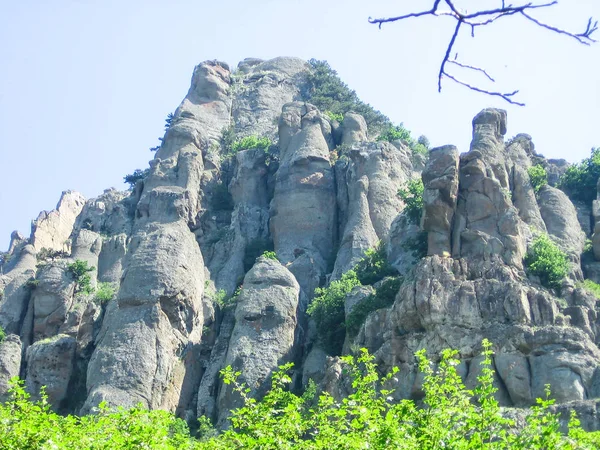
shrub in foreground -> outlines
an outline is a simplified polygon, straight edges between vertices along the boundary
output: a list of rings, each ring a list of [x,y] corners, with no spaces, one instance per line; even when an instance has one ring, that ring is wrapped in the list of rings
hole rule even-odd
[[[245,404],[231,413],[231,426],[220,434],[212,430],[206,418],[201,418],[198,439],[191,438],[186,424],[165,411],[149,411],[141,407],[112,410],[101,404],[97,415],[82,417],[60,416],[51,411],[44,395],[39,402],[32,403],[21,382],[16,381],[11,390],[12,399],[0,406],[0,449],[206,449],[352,449],[394,450],[441,449],[505,450],[596,449],[600,447],[600,432],[585,433],[574,413],[570,419],[568,435],[561,434],[558,415],[550,413],[551,399],[538,399],[522,427],[518,429],[512,420],[503,417],[494,395],[495,391],[491,344],[484,340],[482,368],[475,390],[466,389],[456,369],[459,363],[453,350],[443,351],[440,363],[434,366],[420,350],[416,356],[423,378],[423,398],[419,406],[411,400],[392,401],[392,388],[397,369],[384,376],[380,375],[371,355],[363,348],[357,356],[343,356],[345,376],[351,381],[351,393],[339,402],[326,392],[319,393],[311,382],[302,396],[288,390],[293,381],[289,374],[292,364],[283,365],[272,376],[272,388],[260,401],[250,397],[248,388],[237,380],[241,374],[228,367],[222,371],[224,383],[232,386]]]

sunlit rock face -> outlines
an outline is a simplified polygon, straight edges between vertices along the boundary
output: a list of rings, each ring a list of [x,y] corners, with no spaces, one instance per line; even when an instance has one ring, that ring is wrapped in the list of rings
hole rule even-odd
[[[227,427],[231,409],[241,405],[241,399],[218,375],[229,364],[249,387],[249,395],[260,397],[268,389],[273,371],[282,363],[294,362],[293,389],[300,389],[312,380],[339,399],[351,392],[342,361],[322,348],[317,325],[306,312],[316,292],[356,266],[367,250],[381,244],[390,265],[403,280],[384,307],[367,312],[356,333],[345,333],[344,352],[364,347],[374,354],[382,372],[399,365],[399,375],[393,379],[394,399],[421,397],[423,376],[419,376],[413,353],[424,347],[434,359],[447,347],[458,349],[458,372],[471,388],[481,372],[481,340],[486,337],[494,343],[494,379],[502,406],[530,407],[549,384],[560,408],[574,400],[587,428],[600,428],[593,399],[600,397],[600,328],[595,297],[579,285],[586,277],[600,282],[600,202],[576,205],[555,185],[568,163],[538,156],[531,137],[521,133],[506,143],[507,113],[498,109],[484,109],[473,118],[471,148],[443,145],[429,150],[427,156],[411,151],[411,141],[381,141],[362,115],[348,110],[342,118],[312,104],[307,96],[309,63],[298,58],[282,57],[269,60],[246,58],[234,69],[222,61],[206,61],[195,67],[189,91],[173,115],[159,149],[138,182],[127,192],[108,189],[92,200],[70,190],[63,193],[55,210],[38,215],[29,238],[15,232],[0,265],[0,325],[8,335],[0,345],[0,400],[6,397],[9,378],[19,374],[35,399],[45,385],[52,408],[61,413],[92,413],[100,403],[166,409],[191,422],[204,414],[221,427]],[[570,261],[569,272],[561,285],[561,298],[527,271],[523,261],[536,235],[546,232]],[[360,303],[363,307],[378,294],[382,281],[353,289],[342,301],[344,323]],[[414,181],[423,181],[422,210],[410,217],[398,192]],[[535,192],[527,170],[539,163],[547,169],[550,183]],[[75,262],[89,269],[83,274],[75,272]],[[584,253],[585,239],[591,239],[591,250]]]

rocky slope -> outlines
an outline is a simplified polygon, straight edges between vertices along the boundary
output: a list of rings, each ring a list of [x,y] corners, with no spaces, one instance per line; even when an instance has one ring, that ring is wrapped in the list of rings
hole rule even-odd
[[[59,412],[90,413],[100,402],[128,406],[141,402],[146,407],[168,409],[190,420],[204,414],[223,425],[230,409],[241,401],[219,380],[219,369],[232,364],[257,396],[265,390],[270,372],[283,362],[296,362],[296,389],[312,377],[335,395],[344,395],[345,384],[339,358],[327,355],[317,339],[314,324],[305,313],[316,288],[339,278],[362,258],[365,251],[383,241],[389,262],[405,278],[392,305],[369,313],[356,335],[347,334],[344,350],[367,347],[385,370],[397,365],[401,369],[393,387],[397,398],[420,397],[420,381],[413,353],[423,347],[433,355],[448,347],[459,349],[461,373],[469,386],[477,380],[482,338],[493,341],[498,398],[504,406],[531,406],[548,383],[559,403],[582,410],[587,428],[600,428],[597,417],[600,393],[600,325],[594,296],[578,286],[585,276],[600,282],[600,263],[581,259],[585,242],[600,225],[599,205],[574,205],[563,192],[547,184],[535,195],[527,170],[534,164],[544,164],[553,182],[566,166],[536,154],[530,137],[522,134],[505,143],[507,113],[493,109],[482,110],[473,120],[473,141],[469,150],[447,146],[431,149],[426,160],[402,142],[376,142],[370,136],[364,118],[349,112],[340,124],[306,101],[301,90],[309,65],[296,57],[269,60],[245,59],[233,73],[225,62],[207,61],[196,67],[189,92],[180,104],[147,173],[129,193],[110,190],[89,201],[76,192],[64,191],[56,210],[39,214],[28,239],[15,232],[0,271],[0,325],[9,336],[0,344],[0,400],[5,396],[9,377],[20,375],[34,396],[46,385],[50,402]],[[537,232],[547,232],[570,258],[571,269],[558,297],[524,270],[523,259]],[[409,221],[397,190],[419,176],[425,184],[420,224]],[[113,286],[115,299],[100,302],[93,292],[82,292],[69,265],[79,260],[88,263],[91,286]],[[261,136],[277,143],[266,152],[259,148],[230,152],[222,138],[225,131],[238,137]],[[373,289],[358,286],[347,298],[346,314]],[[427,257],[419,257],[407,244],[426,232]],[[278,260],[260,256],[265,250],[275,250]],[[593,234],[596,256],[600,258],[600,238]]]

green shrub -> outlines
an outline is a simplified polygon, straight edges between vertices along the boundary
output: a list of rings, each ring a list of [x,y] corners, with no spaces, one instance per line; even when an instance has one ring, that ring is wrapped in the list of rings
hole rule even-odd
[[[528,169],[528,173],[530,180],[532,186],[535,193],[537,194],[542,187],[546,185],[548,181],[546,169],[541,165],[538,164],[533,166]]]
[[[274,260],[278,260],[276,252],[272,251],[265,251],[262,255],[263,257]]]
[[[67,268],[68,271],[72,276],[76,284],[75,289],[75,293],[79,293],[90,294],[93,292],[93,288],[91,285],[91,276],[88,274],[96,269],[93,267],[89,267],[87,261],[77,260],[73,263],[68,265]]]
[[[578,200],[590,203],[596,198],[597,188],[597,183],[600,176],[600,147],[596,148],[592,148],[590,157],[582,160],[580,163],[569,166],[565,173],[561,177],[558,184],[559,188],[563,190],[572,200]]]
[[[0,326],[0,343],[2,343],[6,336],[6,334],[2,326]]]
[[[581,285],[585,290],[592,294],[598,299],[600,299],[600,284],[596,283],[593,281],[589,279],[585,279]]]
[[[356,272],[350,270],[343,275],[340,280],[332,281],[327,288],[316,288],[315,295],[306,312],[316,321],[319,340],[325,351],[332,355],[337,355],[341,354],[345,333],[344,325],[345,313],[344,303],[346,295],[356,286],[360,285],[360,281],[357,277]]]
[[[95,301],[102,304],[106,303],[114,299],[116,293],[116,289],[113,283],[103,282],[99,282],[97,288],[95,295]]]
[[[405,204],[405,211],[410,220],[415,224],[419,224],[420,222],[424,204],[423,200],[424,186],[421,178],[411,179],[407,184],[406,187],[399,189],[398,194]]]
[[[379,281],[388,276],[396,274],[395,269],[391,266],[387,260],[387,254],[383,242],[379,242],[375,248],[369,249],[367,250],[362,258],[353,269],[356,273],[356,275],[361,284],[366,285],[371,285]]]
[[[262,137],[251,135],[235,141],[231,146],[231,152],[236,153],[242,150],[257,149],[261,149],[267,151],[272,144],[272,141],[267,137]]]
[[[403,141],[410,145],[414,141],[411,135],[410,131],[405,128],[402,123],[395,126],[391,125],[382,133],[377,137],[376,141],[383,141],[392,142],[398,140]]]
[[[150,171],[149,169],[142,170],[138,169],[136,169],[133,174],[129,174],[124,177],[124,182],[130,185],[128,189],[133,189],[137,183],[139,181],[145,179],[148,175]]]
[[[348,316],[345,322],[346,331],[351,336],[355,336],[369,314],[374,311],[390,306],[394,303],[395,297],[403,282],[403,277],[395,277],[384,281],[378,289],[377,287],[375,294],[368,296],[355,305]]]
[[[335,113],[331,111],[325,111],[324,114],[332,121],[336,121],[340,123],[342,122],[344,118],[344,114],[340,113]]]
[[[392,124],[389,118],[369,105],[361,101],[358,97],[355,91],[350,89],[339,77],[336,71],[331,68],[327,61],[321,61],[314,59],[309,60],[310,70],[307,74],[304,84],[301,89],[301,94],[304,100],[313,104],[321,111],[327,111],[335,115],[344,114],[348,112],[353,111],[363,116],[368,126],[369,130],[374,136]]]
[[[566,254],[545,234],[540,234],[532,243],[527,254],[524,259],[525,266],[530,273],[539,277],[543,286],[550,288],[559,288],[561,282],[567,275],[570,268],[570,264]]]
[[[545,399],[539,399],[521,425],[517,427],[514,420],[506,418],[494,397],[495,391],[491,343],[483,341],[481,373],[473,390],[466,389],[457,370],[459,363],[456,350],[443,350],[439,363],[433,365],[422,350],[415,355],[422,375],[423,398],[418,403],[412,400],[394,401],[392,394],[397,368],[383,376],[366,349],[361,349],[356,356],[343,356],[344,375],[349,381],[349,395],[339,401],[327,392],[318,392],[313,382],[301,396],[292,391],[291,363],[280,366],[271,376],[271,389],[259,400],[251,397],[249,388],[239,381],[240,373],[228,366],[220,372],[224,382],[242,402],[242,406],[231,412],[229,427],[220,433],[216,432],[207,418],[200,418],[197,439],[192,439],[186,422],[163,410],[148,410],[139,405],[131,409],[111,408],[101,402],[97,414],[80,417],[59,415],[52,410],[43,391],[39,401],[31,401],[22,381],[13,378],[8,401],[0,405],[0,447],[4,449],[186,449],[211,450],[240,449],[291,450],[344,449],[403,450],[434,449],[513,450],[600,449],[600,432],[584,432],[574,412],[568,425],[568,436],[560,432],[559,415],[550,411],[554,401],[549,399],[549,389]]]
[[[222,310],[231,307],[236,306],[238,298],[241,292],[241,286],[235,290],[234,295],[228,296],[225,290],[221,289],[214,293],[213,298],[214,303],[218,305]]]
[[[417,141],[417,142],[423,146],[428,150],[430,149],[430,142],[428,138],[424,135],[420,135]]]

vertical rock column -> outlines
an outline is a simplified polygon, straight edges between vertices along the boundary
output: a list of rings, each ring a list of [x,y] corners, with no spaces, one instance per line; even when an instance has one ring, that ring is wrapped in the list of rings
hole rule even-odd
[[[506,132],[506,111],[494,109],[484,109],[473,120],[473,138],[470,151],[461,156],[459,198],[456,216],[454,223],[452,253],[453,257],[469,257],[481,260],[488,260],[498,256],[507,264],[520,268],[525,251],[525,241],[522,230],[522,222],[510,198],[509,181],[503,137]]]
[[[200,249],[189,226],[195,219],[201,206],[201,182],[204,168],[202,151],[219,137],[222,130],[229,122],[231,102],[228,96],[229,72],[226,64],[210,60],[195,68],[190,91],[176,112],[171,126],[143,184],[132,235],[123,265],[124,270],[116,304],[109,309],[100,332],[97,347],[89,363],[87,377],[88,396],[82,412],[87,412],[101,401],[126,406],[142,402],[146,407],[185,411],[189,406],[194,414],[195,407],[183,393],[195,388],[186,384],[199,382],[189,375],[194,371],[203,323],[204,264]]]
[[[315,288],[320,284],[320,279],[326,272],[333,254],[336,224],[336,206],[334,176],[329,159],[331,136],[331,129],[329,123],[313,105],[296,102],[284,105],[279,124],[280,166],[277,172],[273,200],[271,204],[271,217],[270,226],[276,252],[280,261],[289,266],[290,271],[295,275],[305,295],[310,296]]]
[[[428,232],[428,255],[451,256],[451,231],[458,193],[458,180],[459,154],[457,148],[451,145],[432,149],[429,154],[429,159],[422,175],[424,186],[423,199],[424,203],[423,226],[424,231]]]
[[[251,389],[249,396],[264,394],[271,384],[267,381],[272,373],[280,364],[294,359],[293,354],[297,320],[297,311],[300,287],[291,273],[276,260],[261,257],[245,277],[243,288],[239,296],[235,314],[236,323],[231,336],[229,347],[224,365],[231,365],[235,371],[241,371],[241,380]],[[242,400],[230,385],[223,385],[218,397],[219,422],[223,425],[223,420],[228,416],[231,409],[242,405]]]

